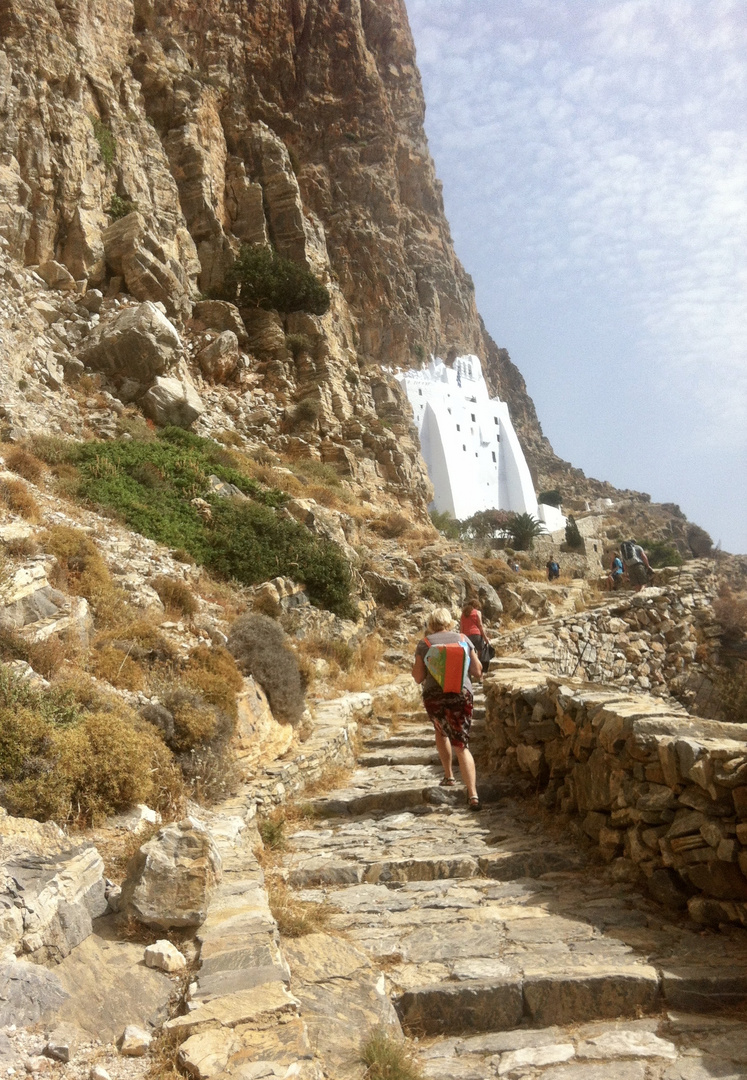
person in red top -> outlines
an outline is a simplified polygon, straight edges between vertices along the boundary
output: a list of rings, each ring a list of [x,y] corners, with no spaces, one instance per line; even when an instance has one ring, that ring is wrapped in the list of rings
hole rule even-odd
[[[468,597],[463,606],[460,621],[460,632],[466,635],[472,643],[478,656],[483,657],[483,643],[489,644],[482,620],[481,611],[474,598]]]

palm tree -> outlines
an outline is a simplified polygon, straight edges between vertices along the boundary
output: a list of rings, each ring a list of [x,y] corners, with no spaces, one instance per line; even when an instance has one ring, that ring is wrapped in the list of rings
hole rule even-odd
[[[506,527],[511,536],[513,545],[517,550],[528,550],[532,548],[534,538],[546,532],[544,525],[529,513],[525,512],[521,514],[515,514]]]

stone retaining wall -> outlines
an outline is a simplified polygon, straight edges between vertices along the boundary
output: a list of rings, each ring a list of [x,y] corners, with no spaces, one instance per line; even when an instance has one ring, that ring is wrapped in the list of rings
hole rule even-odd
[[[616,860],[622,878],[644,877],[653,896],[664,903],[684,908],[701,924],[736,922],[747,925],[747,728],[694,718],[675,702],[614,687],[561,679],[530,668],[524,660],[507,661],[486,679],[486,735],[490,768],[504,774],[518,770],[538,781],[546,807],[580,816],[582,827],[608,861]]]
[[[673,692],[688,704],[694,702],[701,680],[693,680],[693,664],[700,644],[705,643],[708,655],[720,632],[714,621],[712,606],[716,585],[712,562],[703,561],[680,571],[670,570],[657,574],[657,585],[640,592],[610,596],[610,603],[598,608],[558,618],[506,636],[500,645],[502,654],[517,652],[558,676],[613,683],[663,696]]]

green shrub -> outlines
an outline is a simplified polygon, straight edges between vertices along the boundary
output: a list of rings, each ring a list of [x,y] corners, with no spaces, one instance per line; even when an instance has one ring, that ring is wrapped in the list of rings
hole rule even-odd
[[[540,492],[537,497],[539,503],[560,508],[562,500],[561,492],[557,489],[551,489],[549,490]]]
[[[138,210],[138,202],[115,194],[111,198],[109,206],[105,212],[114,222]]]
[[[98,144],[101,156],[107,170],[110,170],[116,157],[116,140],[110,128],[97,116],[91,114],[90,118],[93,129],[94,135]]]
[[[650,564],[652,568],[677,567],[683,565],[683,557],[675,546],[664,541],[656,541],[642,541],[640,545],[646,552]]]
[[[242,247],[238,257],[226,275],[225,286],[226,297],[247,306],[288,313],[304,311],[323,316],[330,307],[330,296],[328,291],[311,272],[302,265],[280,255],[272,249],[259,245]]]
[[[197,563],[244,584],[253,585],[282,574],[305,584],[310,600],[341,615],[352,616],[350,568],[338,546],[274,512],[288,497],[276,488],[266,489],[231,463],[241,458],[211,441],[176,428],[166,428],[154,441],[91,442],[79,444],[76,451],[80,496],[92,504],[113,510],[133,529],[176,550],[188,552]],[[208,477],[212,474],[238,487],[249,499],[228,499],[210,495]],[[200,497],[210,501],[213,520],[205,522],[190,500]]]
[[[312,424],[317,421],[321,412],[321,404],[317,398],[307,397],[297,403],[293,411],[292,418],[293,426],[304,424]]]
[[[421,584],[420,589],[421,596],[425,599],[435,604],[448,606],[452,598],[451,592],[445,584],[432,578],[429,578]]]
[[[461,529],[459,521],[454,518],[448,511],[441,512],[434,509],[430,511],[430,517],[433,524],[436,529],[449,539],[455,540],[461,538]]]
[[[285,635],[279,623],[263,614],[251,613],[240,617],[232,626],[229,633],[228,648],[245,674],[253,676],[266,692],[274,718],[279,721],[299,725],[304,709],[304,697],[301,677],[296,656],[287,646]]]
[[[313,343],[309,336],[303,333],[288,333],[285,339],[286,346],[296,360],[302,353],[313,354],[314,347]]]

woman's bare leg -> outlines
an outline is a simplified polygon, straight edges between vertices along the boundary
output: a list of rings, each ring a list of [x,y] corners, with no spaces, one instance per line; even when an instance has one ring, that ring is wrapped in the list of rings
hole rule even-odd
[[[454,749],[456,753],[459,765],[460,773],[467,789],[468,796],[471,800],[477,798],[476,779],[476,771],[473,756],[468,748],[455,746]]]
[[[453,778],[453,773],[452,746],[450,741],[438,728],[434,726],[436,746],[444,771],[445,778]]]

